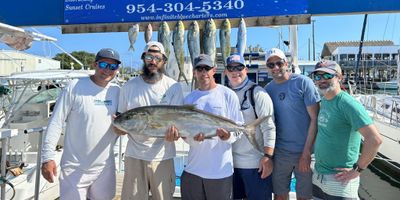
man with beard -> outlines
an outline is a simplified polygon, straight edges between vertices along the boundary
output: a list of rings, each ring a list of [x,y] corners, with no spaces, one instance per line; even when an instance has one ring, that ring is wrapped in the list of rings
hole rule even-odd
[[[175,155],[175,144],[164,139],[148,137],[142,135],[128,134],[128,143],[126,148],[124,165],[125,169],[121,199],[138,199],[145,200],[149,198],[149,189],[151,192],[153,200],[167,200],[171,199],[175,188],[175,175],[173,159]],[[172,79],[164,75],[164,67],[167,60],[163,45],[158,42],[152,41],[146,44],[144,51],[141,57],[144,63],[142,68],[143,74],[127,82],[121,89],[119,101],[118,111],[123,112],[138,107],[143,106],[158,105],[167,89],[176,82]]]
[[[318,117],[318,133],[315,144],[315,171],[313,175],[313,195],[314,199],[358,199],[358,191],[360,180],[360,174],[369,164],[373,160],[382,141],[378,132],[371,119],[363,106],[347,93],[341,90],[340,85],[342,78],[342,74],[340,66],[334,61],[323,60],[316,65],[312,75],[317,86],[323,97],[321,101],[321,107]],[[363,148],[359,157],[361,136],[363,136]]]
[[[320,98],[316,88],[312,80],[304,75],[294,74],[289,72],[287,59],[284,53],[279,49],[273,48],[266,53],[266,64],[268,71],[274,79],[266,86],[266,90],[270,96],[273,102],[276,128],[276,141],[274,155],[274,169],[272,174],[273,190],[277,200],[287,199],[290,188],[291,177],[293,171],[296,178],[296,193],[297,199],[312,199],[312,173],[310,168],[312,148],[317,131],[317,117]]]

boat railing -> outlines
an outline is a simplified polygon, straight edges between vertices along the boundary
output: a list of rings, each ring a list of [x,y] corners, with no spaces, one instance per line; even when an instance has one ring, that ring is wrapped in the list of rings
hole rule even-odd
[[[379,101],[375,95],[370,95],[364,102],[364,106],[372,111],[374,120],[380,120],[380,121],[388,123],[396,127],[400,127],[400,99],[395,98],[393,97],[391,98],[379,99]],[[388,120],[383,120],[382,118],[386,118]]]
[[[39,133],[37,158],[36,165],[36,172],[35,183],[35,187],[34,200],[39,200],[40,186],[41,164],[41,153],[43,138],[44,131],[47,129],[47,126],[42,126],[44,127],[41,127],[29,129],[24,130],[24,133],[27,134],[35,133]]]

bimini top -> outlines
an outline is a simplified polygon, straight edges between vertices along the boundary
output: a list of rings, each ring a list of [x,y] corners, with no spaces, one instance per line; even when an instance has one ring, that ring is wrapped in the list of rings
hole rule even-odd
[[[83,70],[42,70],[38,71],[34,71],[20,72],[13,73],[9,76],[0,77],[0,80],[35,80],[39,81],[44,80],[57,80],[72,79],[86,77],[94,73],[93,71]]]

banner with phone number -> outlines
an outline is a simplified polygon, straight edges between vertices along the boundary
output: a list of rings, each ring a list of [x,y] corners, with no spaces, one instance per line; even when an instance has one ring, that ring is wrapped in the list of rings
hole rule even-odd
[[[209,1],[197,0],[122,0],[64,0],[64,24],[111,23],[138,22],[149,21],[166,21],[189,20],[202,20],[211,18],[215,19],[249,17],[275,16],[294,15],[308,14],[308,0],[265,0],[261,1],[253,0],[211,0]]]

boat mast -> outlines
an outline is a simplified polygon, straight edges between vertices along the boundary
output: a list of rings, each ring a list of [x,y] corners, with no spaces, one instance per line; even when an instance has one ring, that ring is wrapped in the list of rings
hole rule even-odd
[[[400,95],[400,49],[398,49],[397,62],[397,95]]]
[[[355,77],[354,75],[355,81],[354,79],[355,83],[356,84],[357,84],[358,78],[358,72],[359,64],[361,57],[362,50],[364,39],[365,31],[367,20],[367,18],[368,14],[365,14],[364,19],[362,31],[360,43],[359,50],[357,58],[357,60],[355,68]]]

